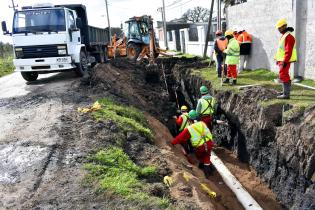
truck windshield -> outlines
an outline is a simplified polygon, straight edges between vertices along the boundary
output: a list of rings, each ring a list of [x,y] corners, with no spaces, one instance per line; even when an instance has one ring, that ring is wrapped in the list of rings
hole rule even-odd
[[[13,33],[26,33],[47,32],[53,32],[64,31],[66,30],[65,17],[65,13],[63,9],[40,9],[42,10],[38,10],[20,11],[15,13],[13,27]]]

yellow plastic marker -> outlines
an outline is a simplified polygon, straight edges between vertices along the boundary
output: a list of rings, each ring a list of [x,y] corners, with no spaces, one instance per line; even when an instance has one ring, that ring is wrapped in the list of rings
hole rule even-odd
[[[98,101],[97,101],[92,105],[91,110],[92,111],[96,111],[101,109],[102,108]]]
[[[174,182],[172,177],[168,176],[165,176],[163,180],[165,185],[169,187],[171,187],[171,184],[172,186]]]
[[[88,108],[78,108],[78,112],[85,113],[87,113],[91,110]]]
[[[101,103],[100,105],[98,101],[96,101],[92,106],[91,108],[78,108],[78,112],[85,113],[96,111],[101,109],[102,108]]]
[[[212,198],[215,198],[216,196],[216,192],[215,192],[211,190],[209,190],[211,189],[207,187],[206,184],[201,184],[202,189]]]
[[[183,177],[186,181],[187,182],[191,181],[189,180],[192,179],[192,177],[186,173],[184,171],[183,176]]]

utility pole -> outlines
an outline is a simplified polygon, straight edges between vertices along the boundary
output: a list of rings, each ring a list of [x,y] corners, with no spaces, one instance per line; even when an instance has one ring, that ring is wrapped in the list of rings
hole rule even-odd
[[[217,0],[217,30],[221,30],[221,0]]]
[[[15,8],[19,6],[17,5],[15,5],[14,0],[11,0],[12,4],[13,5],[8,7],[11,8],[13,8],[14,13],[17,9]]]
[[[166,22],[165,9],[165,4],[164,0],[162,0],[163,6],[162,12],[163,24],[164,38],[164,42],[166,49],[168,49],[167,34]]]
[[[210,34],[212,22],[212,17],[214,4],[214,0],[212,0],[211,4],[210,13],[210,17],[209,17],[207,30],[205,44],[203,56],[205,59],[207,54],[208,43],[210,38]]]
[[[110,22],[108,9],[108,5],[107,0],[105,0],[106,7],[107,19],[108,23],[109,37],[109,42],[111,45],[111,31]]]

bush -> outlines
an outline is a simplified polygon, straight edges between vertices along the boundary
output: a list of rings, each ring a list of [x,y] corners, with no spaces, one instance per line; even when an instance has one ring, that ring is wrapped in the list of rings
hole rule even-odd
[[[14,71],[13,58],[11,57],[3,57],[5,58],[0,58],[0,77],[4,76],[13,72]]]

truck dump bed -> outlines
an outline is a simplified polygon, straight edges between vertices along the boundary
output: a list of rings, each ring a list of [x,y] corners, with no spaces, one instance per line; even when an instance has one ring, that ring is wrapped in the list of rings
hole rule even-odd
[[[108,28],[104,29],[88,25],[88,21],[87,17],[86,8],[84,5],[78,4],[73,4],[69,5],[58,5],[56,6],[64,7],[68,8],[72,10],[75,10],[79,18],[81,19],[82,23],[81,33],[82,41],[87,47],[91,47],[95,45],[107,45],[109,41],[109,33]]]

